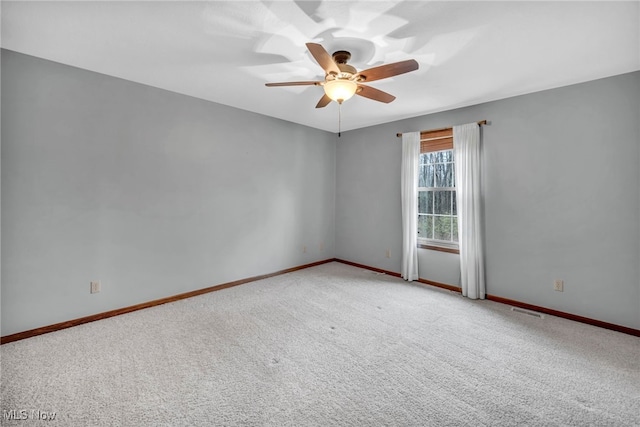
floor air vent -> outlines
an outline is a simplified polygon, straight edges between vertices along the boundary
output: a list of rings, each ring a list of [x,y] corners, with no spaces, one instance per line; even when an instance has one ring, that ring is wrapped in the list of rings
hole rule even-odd
[[[544,315],[540,313],[524,309],[515,307],[512,307],[511,310],[512,311],[529,315],[529,316],[536,317],[542,319],[544,318]]]

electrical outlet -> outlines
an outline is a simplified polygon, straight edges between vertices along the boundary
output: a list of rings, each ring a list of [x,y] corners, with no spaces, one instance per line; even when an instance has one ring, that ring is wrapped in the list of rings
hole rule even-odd
[[[386,258],[391,258],[390,253],[390,249],[386,249]]]
[[[90,290],[91,293],[99,293],[101,290],[101,285],[100,281],[91,281],[91,285]]]
[[[554,282],[554,290],[556,291],[563,292],[563,284],[564,286],[563,280],[557,279]]]
[[[307,251],[307,247],[305,246],[303,246],[303,253],[306,253]]]

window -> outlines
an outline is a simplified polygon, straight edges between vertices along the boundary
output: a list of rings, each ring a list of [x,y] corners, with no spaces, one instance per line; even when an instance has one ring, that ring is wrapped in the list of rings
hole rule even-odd
[[[418,243],[420,247],[458,253],[458,228],[456,202],[455,169],[452,128],[421,132],[421,150],[419,168],[418,197]]]

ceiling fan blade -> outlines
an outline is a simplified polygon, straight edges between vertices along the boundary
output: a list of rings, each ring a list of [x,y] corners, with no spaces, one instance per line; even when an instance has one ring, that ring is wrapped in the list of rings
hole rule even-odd
[[[265,83],[265,86],[269,87],[290,86],[312,85],[319,85],[323,82],[319,81],[295,81],[293,82],[289,82],[269,83]]]
[[[329,104],[332,100],[330,97],[325,94],[324,94],[322,98],[320,99],[315,108],[322,108]]]
[[[388,103],[392,102],[396,97],[390,94],[380,90],[372,87],[359,84],[356,94],[367,98],[381,102]]]
[[[383,65],[365,70],[358,73],[362,80],[368,82],[382,79],[410,72],[419,69],[419,63],[412,59],[409,60]]]
[[[340,70],[335,62],[332,57],[320,44],[312,43],[306,43],[307,48],[318,63],[325,71],[328,74],[332,73],[339,74]]]

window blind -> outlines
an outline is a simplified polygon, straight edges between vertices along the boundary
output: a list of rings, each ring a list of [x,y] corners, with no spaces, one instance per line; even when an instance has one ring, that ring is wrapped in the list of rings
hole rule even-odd
[[[453,128],[444,128],[446,129],[441,129],[426,131],[422,131],[420,134],[420,152],[423,153],[439,151],[444,150],[453,149]]]

